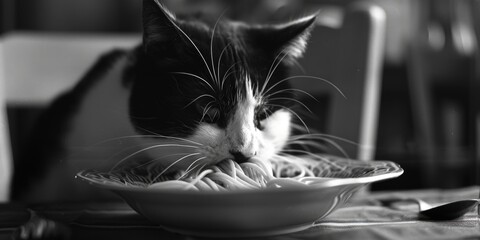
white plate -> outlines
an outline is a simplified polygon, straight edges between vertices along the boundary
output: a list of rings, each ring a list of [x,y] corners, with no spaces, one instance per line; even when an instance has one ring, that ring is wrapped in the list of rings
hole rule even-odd
[[[385,161],[379,161],[365,162],[328,156],[325,160],[325,168],[318,175],[323,179],[307,186],[299,188],[278,188],[260,189],[223,192],[207,191],[185,191],[161,189],[149,189],[142,186],[134,186],[123,183],[110,174],[93,171],[83,171],[77,174],[77,177],[97,187],[108,189],[118,194],[136,211],[164,228],[174,232],[190,235],[208,237],[247,237],[275,235],[299,231],[308,228],[316,221],[325,217],[334,210],[344,205],[356,190],[370,183],[400,176],[404,171],[396,163]]]

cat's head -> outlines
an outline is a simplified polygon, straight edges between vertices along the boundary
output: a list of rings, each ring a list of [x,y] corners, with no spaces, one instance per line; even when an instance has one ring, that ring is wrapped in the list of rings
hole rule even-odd
[[[158,135],[163,137],[152,136],[151,140],[157,141],[158,147],[151,147],[147,152],[163,166],[171,166],[176,169],[215,163],[227,158],[232,158],[239,162],[247,161],[252,157],[267,159],[282,149],[286,145],[290,135],[292,116],[291,105],[295,103],[287,78],[288,68],[304,52],[308,35],[314,24],[316,17],[308,17],[280,25],[248,25],[243,23],[227,21],[188,21],[178,19],[155,0],[144,0],[144,26],[143,45],[140,51],[140,62],[135,80],[132,85],[132,93],[130,103],[130,113],[132,122],[137,131],[146,135]]]

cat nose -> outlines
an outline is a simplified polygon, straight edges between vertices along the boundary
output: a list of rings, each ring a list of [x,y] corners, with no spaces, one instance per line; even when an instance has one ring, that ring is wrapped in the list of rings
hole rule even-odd
[[[234,159],[233,160],[240,164],[240,163],[244,163],[246,162],[254,156],[252,155],[246,155],[243,153],[239,151],[237,151],[229,150],[230,154],[232,155]]]

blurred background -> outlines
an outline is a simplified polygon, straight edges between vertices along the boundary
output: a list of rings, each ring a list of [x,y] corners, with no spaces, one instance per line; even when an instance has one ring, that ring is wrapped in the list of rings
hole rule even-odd
[[[387,17],[386,38],[384,55],[380,109],[375,159],[396,161],[405,169],[404,175],[397,179],[372,185],[374,189],[451,188],[479,184],[480,140],[480,72],[478,42],[480,31],[480,0],[369,0],[384,9]],[[17,32],[67,34],[85,33],[98,34],[139,34],[141,30],[141,0],[0,0],[0,34],[4,37]],[[267,23],[291,19],[316,11],[322,6],[324,16],[335,13],[336,8],[356,1],[353,0],[238,0],[171,0],[165,2],[173,12],[181,15],[201,12],[219,16],[228,5],[230,10],[228,14],[231,19],[253,22]],[[38,112],[38,108],[28,104],[9,104],[7,109],[14,158],[22,138]]]

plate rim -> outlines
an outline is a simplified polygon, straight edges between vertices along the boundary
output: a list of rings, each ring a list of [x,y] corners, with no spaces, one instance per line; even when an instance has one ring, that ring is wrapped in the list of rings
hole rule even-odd
[[[113,191],[126,192],[139,192],[155,194],[159,193],[166,194],[189,195],[231,195],[253,193],[251,194],[280,192],[296,192],[311,191],[321,189],[351,185],[362,185],[394,178],[398,177],[404,173],[404,171],[399,164],[389,161],[376,161],[391,164],[396,167],[392,171],[378,174],[378,175],[354,178],[327,178],[323,181],[297,188],[273,188],[251,189],[245,189],[226,191],[196,191],[173,189],[169,189],[149,188],[138,186],[129,186],[117,184],[103,183],[91,179],[83,175],[84,174],[92,170],[85,170],[78,172],[74,178],[84,181],[93,186]]]

